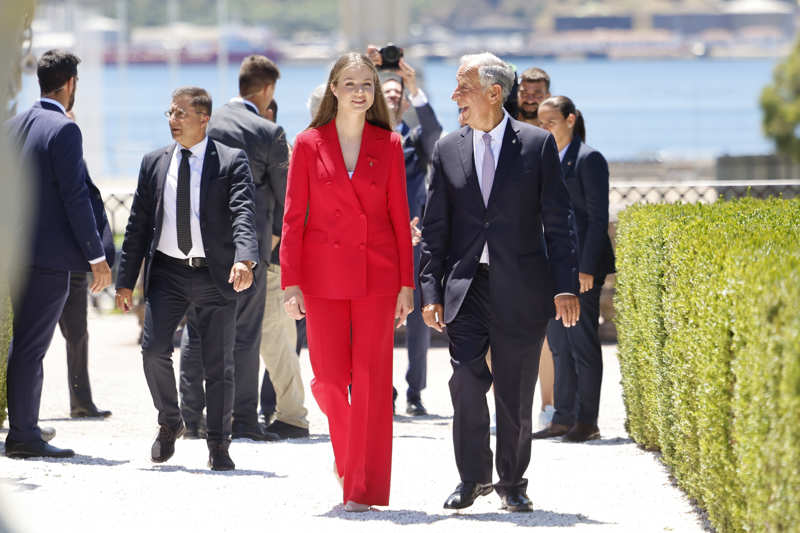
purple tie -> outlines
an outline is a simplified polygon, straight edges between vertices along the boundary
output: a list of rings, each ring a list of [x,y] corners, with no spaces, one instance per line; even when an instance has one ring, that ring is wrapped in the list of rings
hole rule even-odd
[[[495,171],[494,158],[492,151],[491,144],[492,136],[488,133],[484,133],[483,138],[485,147],[482,165],[481,190],[484,202],[487,206],[494,178]]]

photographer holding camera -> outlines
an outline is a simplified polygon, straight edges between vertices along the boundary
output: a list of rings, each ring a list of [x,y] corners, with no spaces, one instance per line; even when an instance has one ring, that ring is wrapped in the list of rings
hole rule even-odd
[[[403,140],[409,210],[413,225],[421,219],[426,199],[426,178],[433,149],[442,132],[442,127],[422,90],[418,87],[415,70],[404,60],[402,49],[390,43],[380,49],[372,44],[367,47],[367,55],[379,70],[382,90],[391,116],[392,126],[401,136]],[[415,417],[428,414],[421,400],[421,391],[426,387],[427,365],[427,352],[430,342],[430,330],[422,320],[419,290],[414,290],[415,309],[407,318],[406,338],[409,361],[406,379],[408,384],[406,413]],[[420,124],[412,129],[403,119],[403,114],[413,105]],[[418,274],[420,254],[419,246],[414,245],[415,280]]]

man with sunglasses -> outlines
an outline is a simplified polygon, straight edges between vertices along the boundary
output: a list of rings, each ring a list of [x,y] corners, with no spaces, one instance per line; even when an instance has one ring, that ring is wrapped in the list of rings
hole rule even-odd
[[[142,161],[139,179],[123,244],[116,293],[116,304],[123,312],[131,309],[133,288],[144,260],[145,317],[142,350],[145,376],[158,414],[159,431],[151,450],[152,462],[165,462],[173,455],[175,442],[186,430],[179,409],[172,357],[174,331],[186,312],[191,309],[198,329],[206,383],[207,435],[210,467],[214,470],[231,470],[235,467],[228,452],[231,435],[234,393],[233,358],[237,297],[251,288],[259,251],[255,227],[253,178],[245,152],[210,139],[206,135],[212,104],[207,91],[196,87],[182,87],[173,92],[171,108],[166,112],[171,133],[177,143],[146,155]]]

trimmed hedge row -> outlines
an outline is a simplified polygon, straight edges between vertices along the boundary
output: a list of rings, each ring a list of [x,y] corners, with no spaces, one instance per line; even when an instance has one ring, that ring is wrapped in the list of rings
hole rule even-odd
[[[10,301],[0,302],[0,428],[6,419],[6,407],[7,403],[6,386],[7,356],[12,334],[12,318]]]
[[[718,531],[800,531],[800,200],[761,200],[747,199],[704,205],[637,205],[620,213],[617,235],[617,280],[616,299],[619,355],[629,434],[642,446],[659,450],[683,489],[707,510],[711,521]]]

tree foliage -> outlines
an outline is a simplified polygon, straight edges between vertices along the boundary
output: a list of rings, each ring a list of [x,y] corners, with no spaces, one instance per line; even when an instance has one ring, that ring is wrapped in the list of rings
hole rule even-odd
[[[790,156],[796,160],[800,161],[800,37],[789,56],[775,68],[773,75],[773,82],[764,88],[761,95],[760,102],[763,114],[762,123],[764,133],[775,142],[776,148],[779,153]]]

